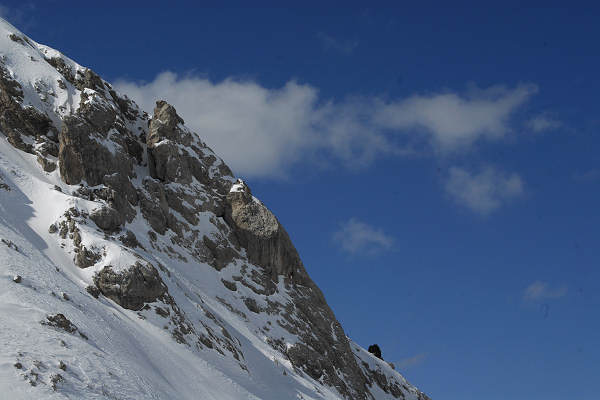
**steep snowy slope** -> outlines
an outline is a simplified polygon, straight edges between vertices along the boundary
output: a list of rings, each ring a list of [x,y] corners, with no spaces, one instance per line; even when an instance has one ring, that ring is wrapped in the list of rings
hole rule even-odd
[[[250,191],[184,122],[171,105],[159,100],[151,117],[87,68],[83,68],[53,49],[37,44],[0,19],[0,347],[0,398],[21,399],[53,398],[166,399],[428,399],[388,365],[349,340],[316,285],[312,282],[287,234],[274,215]]]

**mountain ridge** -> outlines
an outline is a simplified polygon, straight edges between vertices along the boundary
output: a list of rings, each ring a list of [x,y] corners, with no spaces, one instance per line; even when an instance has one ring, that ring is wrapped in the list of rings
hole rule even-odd
[[[318,287],[310,279],[285,229],[271,212],[199,137],[188,129],[171,104],[158,100],[152,117],[94,73],[51,48],[38,44],[0,19],[0,131],[7,139],[0,141],[0,253],[7,264],[1,278],[0,312],[10,328],[0,333],[4,347],[0,359],[0,386],[15,398],[99,398],[202,398],[305,399],[429,399],[389,366],[348,339]]]

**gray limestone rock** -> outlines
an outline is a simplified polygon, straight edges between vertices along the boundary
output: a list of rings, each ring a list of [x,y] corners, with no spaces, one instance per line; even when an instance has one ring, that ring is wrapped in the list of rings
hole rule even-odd
[[[80,246],[75,256],[74,261],[78,267],[83,269],[92,266],[98,262],[102,258],[101,254],[95,252],[89,249],[84,246]]]
[[[246,248],[248,257],[251,262],[264,268],[274,280],[280,275],[299,283],[305,281],[308,277],[298,254],[287,233],[270,210],[259,201],[253,197],[250,190],[242,181],[237,181],[242,190],[231,192],[227,195],[227,208],[225,218],[234,231],[241,245]]]
[[[306,272],[298,254],[287,233],[269,209],[251,195],[251,191],[243,181],[238,180],[235,190],[226,195],[228,206],[225,218],[235,233],[240,243],[245,249],[250,262],[263,268],[265,274],[275,281],[282,275],[289,285],[291,295],[294,301],[293,305],[289,305],[284,316],[286,320],[281,326],[300,337],[301,341],[288,349],[287,355],[294,366],[304,371],[313,378],[335,387],[344,395],[353,399],[367,399],[366,379],[357,364],[343,330],[318,287],[314,284]],[[247,307],[254,311],[251,304],[246,303]]]
[[[20,84],[14,79],[0,60],[0,130],[7,138],[9,142],[17,149],[31,153],[34,153],[32,145],[23,142],[22,135],[34,138],[44,136],[50,131],[54,129],[50,120],[47,116],[34,108],[29,106],[23,107],[20,103],[23,99],[23,92]]]
[[[98,298],[100,294],[100,290],[94,285],[89,285],[86,287],[86,291],[95,298]]]
[[[111,266],[106,266],[94,276],[94,282],[102,294],[114,301],[124,308],[135,310],[141,309],[145,303],[153,302],[166,293],[167,289],[156,269],[151,265],[138,262],[124,271],[118,272],[114,272]]]
[[[69,333],[75,333],[78,329],[73,323],[62,314],[60,313],[53,315],[47,315],[47,321],[42,322],[42,324],[47,325],[61,329]]]
[[[78,327],[73,324],[69,319],[59,312],[58,314],[48,315],[44,321],[41,321],[41,324],[65,331],[66,332],[71,334],[78,333],[82,338],[87,340],[89,338],[85,334],[79,331]]]
[[[151,176],[165,182],[191,183],[191,175],[188,163],[187,158],[181,154],[176,143],[168,142],[162,142],[149,148],[149,163]]]
[[[151,178],[146,178],[143,183],[144,184],[144,188],[138,192],[141,213],[155,231],[161,234],[164,234],[167,228],[169,209],[164,189],[161,183]]]
[[[150,175],[164,182],[174,182],[187,183],[191,182],[191,172],[189,164],[189,152],[180,149],[179,145],[188,146],[192,143],[192,137],[190,132],[182,128],[183,121],[177,113],[174,107],[163,101],[157,101],[153,117],[150,121],[149,128],[149,133],[146,141],[148,148],[148,156]]]
[[[123,235],[119,237],[119,240],[126,246],[130,248],[134,248],[141,247],[141,246],[137,239],[135,234],[131,231],[127,229],[127,232]]]
[[[71,67],[66,64],[62,57],[46,57],[45,60],[57,70],[67,81],[71,83],[75,83],[75,78]],[[66,85],[62,84],[66,87]]]
[[[90,186],[95,186],[101,183],[104,176],[114,168],[114,161],[111,152],[92,137],[95,136],[95,128],[83,118],[76,116],[69,116],[64,118],[63,126],[59,134],[59,159],[60,173],[63,180],[68,184],[77,184],[85,179]]]
[[[207,186],[221,196],[225,195],[231,184],[232,173],[228,167],[214,156],[214,153],[191,132],[183,126],[183,121],[176,111],[174,107],[164,101],[157,101],[153,117],[149,122],[149,133],[146,140],[148,151],[148,165],[151,176],[165,182],[190,183],[193,177],[199,182]]]
[[[216,269],[220,270],[229,264],[234,258],[239,257],[239,254],[232,248],[228,246],[224,245],[212,240],[206,236],[202,236],[202,242],[205,247],[210,252],[211,258],[204,260]]]
[[[137,205],[139,200],[136,188],[132,184],[128,176],[120,173],[112,173],[114,174],[104,176],[103,181],[104,185],[109,189],[103,198],[101,194],[98,197],[102,198],[108,202],[110,206],[111,206],[117,210],[124,220],[131,222],[137,213],[133,207]]]
[[[104,135],[113,127],[117,117],[117,111],[98,93],[92,90],[89,89],[82,91],[80,103],[79,113],[86,118],[88,122]]]
[[[38,154],[37,161],[45,172],[53,172],[56,168],[56,163],[53,162],[39,155]]]
[[[87,88],[99,91],[104,91],[104,84],[101,78],[95,73],[91,70],[86,68],[83,72],[79,70],[77,71],[74,83],[76,87],[82,91]]]
[[[116,209],[109,207],[102,207],[95,210],[90,214],[90,219],[100,228],[106,231],[113,232],[119,229],[120,226],[123,222],[123,217]]]
[[[179,116],[173,106],[162,100],[156,102],[156,106],[154,110],[154,115],[150,123],[150,130],[147,139],[147,144],[149,147],[153,147],[159,142],[165,139],[167,139],[175,142],[189,145],[191,142],[191,138],[189,137],[184,138],[180,129],[178,129],[178,125],[183,125],[184,123],[183,119]]]

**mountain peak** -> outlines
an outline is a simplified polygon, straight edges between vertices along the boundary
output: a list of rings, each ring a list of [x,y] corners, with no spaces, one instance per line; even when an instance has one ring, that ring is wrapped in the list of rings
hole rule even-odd
[[[2,19],[0,23],[0,134],[0,188],[0,237],[15,246],[0,245],[0,257],[8,262],[4,274],[22,279],[0,279],[0,306],[7,322],[1,333],[0,383],[11,399],[70,396],[80,398],[196,398],[427,399],[398,373],[348,339],[320,290],[311,280],[286,231],[274,215],[203,141],[184,122],[172,105],[161,99],[150,117],[125,95],[117,93],[107,81],[54,50],[34,42]]]

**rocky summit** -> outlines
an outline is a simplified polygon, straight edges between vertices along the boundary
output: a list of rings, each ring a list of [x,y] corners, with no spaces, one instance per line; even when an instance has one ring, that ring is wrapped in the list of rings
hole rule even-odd
[[[201,139],[202,132],[191,132],[173,106],[158,98],[152,115],[145,114],[136,104],[88,68],[84,68],[57,51],[37,43],[1,19],[0,28],[0,256],[2,263],[0,278],[0,397],[14,399],[372,399],[424,400],[428,398],[385,362],[349,339],[316,284],[310,278],[295,247],[278,219]]]

